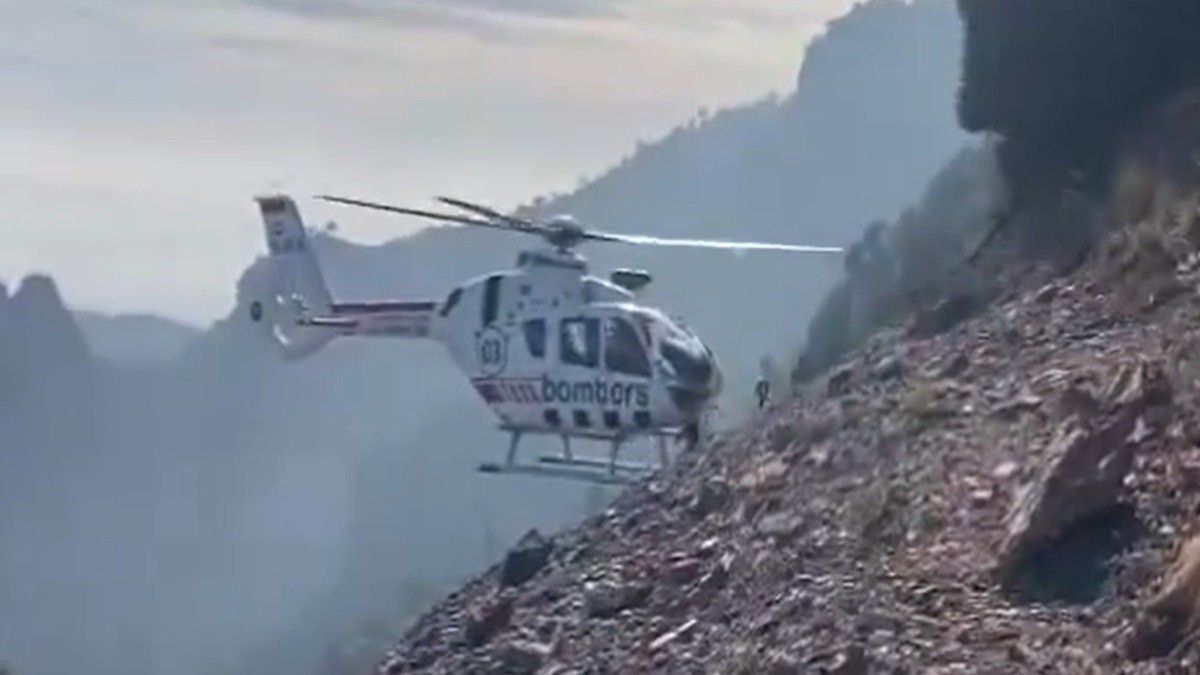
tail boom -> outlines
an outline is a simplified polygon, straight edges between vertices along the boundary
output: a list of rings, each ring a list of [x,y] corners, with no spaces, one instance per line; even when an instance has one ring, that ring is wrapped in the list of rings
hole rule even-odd
[[[319,350],[335,337],[347,335],[389,336],[423,338],[431,336],[438,303],[424,301],[400,302],[334,303],[296,206],[289,196],[272,195],[257,198],[263,220],[269,256],[267,260],[268,282],[263,297],[251,305],[251,319],[267,324],[269,334],[287,358],[301,358]]]
[[[313,317],[305,320],[306,325],[336,329],[340,335],[360,335],[417,338],[431,337],[438,303],[430,301],[411,301],[407,302],[378,302],[333,304],[331,316],[325,317]]]

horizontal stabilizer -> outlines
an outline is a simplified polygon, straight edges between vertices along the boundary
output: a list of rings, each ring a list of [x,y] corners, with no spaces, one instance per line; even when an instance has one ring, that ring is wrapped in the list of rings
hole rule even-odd
[[[297,319],[297,324],[301,326],[344,329],[351,330],[357,327],[358,323],[357,321],[350,319],[327,317],[310,317]]]

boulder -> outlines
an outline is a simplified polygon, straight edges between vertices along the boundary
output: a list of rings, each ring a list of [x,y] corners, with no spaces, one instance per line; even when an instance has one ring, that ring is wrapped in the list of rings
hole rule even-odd
[[[702,563],[698,558],[686,557],[671,560],[664,568],[662,572],[662,578],[672,584],[680,586],[688,584],[698,578],[702,569]]]
[[[1007,535],[1002,545],[998,570],[1001,581],[1006,584],[1016,581],[1020,568],[1032,553],[1057,539],[1075,524],[1116,504],[1133,459],[1133,446],[1125,442],[1133,427],[1133,419],[1121,418],[1098,432],[1091,432],[1073,423],[1069,423],[1059,430],[1048,450],[1048,459],[1035,482],[1024,487],[1019,493],[1008,518]]]
[[[1034,301],[1039,304],[1047,304],[1053,301],[1059,294],[1059,288],[1053,283],[1048,283],[1040,288],[1034,295]]]
[[[648,584],[630,583],[623,583],[609,580],[586,583],[584,590],[584,607],[586,615],[591,618],[610,618],[625,610],[639,606],[644,603],[653,589]]]
[[[886,356],[879,361],[871,370],[872,377],[880,381],[886,381],[903,377],[905,370],[903,361],[898,356]]]
[[[1200,631],[1200,535],[1194,535],[1181,546],[1167,574],[1162,588],[1144,607],[1126,646],[1128,657],[1136,661],[1168,655],[1185,637]]]
[[[728,582],[730,574],[735,558],[732,553],[726,553],[721,559],[699,582],[699,587],[707,591],[717,591],[724,587]]]
[[[946,359],[936,368],[935,373],[936,377],[944,379],[950,379],[955,378],[964,373],[970,366],[970,361],[966,354],[960,351],[954,353],[954,355]]]
[[[848,392],[854,375],[854,365],[846,364],[832,371],[828,377],[826,387],[827,395],[832,398],[840,397]]]
[[[727,482],[719,478],[712,477],[705,480],[697,490],[690,504],[690,511],[695,515],[702,518],[725,507],[728,503],[730,498],[730,487]]]
[[[1041,398],[1030,393],[1026,392],[997,405],[992,409],[991,414],[1000,419],[1008,421],[1013,421],[1019,418],[1022,414],[1037,411],[1042,403]]]
[[[552,647],[541,643],[521,640],[514,640],[503,645],[496,651],[496,657],[501,667],[498,671],[509,675],[533,675],[539,671],[552,654]]]
[[[1138,440],[1145,434],[1139,433],[1151,408],[1169,399],[1170,390],[1160,368],[1144,363],[1121,369],[1104,396],[1105,406],[1098,420],[1073,418],[1061,427],[1051,441],[1037,478],[1019,492],[1008,518],[1007,535],[1002,545],[997,570],[1001,583],[1010,585],[1018,579],[1022,567],[1031,554],[1056,540],[1081,521],[1115,506],[1121,494],[1125,477],[1131,469]]]
[[[852,645],[840,651],[827,671],[830,675],[869,675],[869,663],[863,647],[859,645]]]
[[[755,467],[740,479],[739,483],[740,487],[759,493],[767,493],[776,491],[785,487],[791,468],[786,462],[779,460],[771,460]]]
[[[790,511],[780,511],[764,515],[757,524],[756,531],[763,536],[779,539],[789,539],[803,529],[804,523],[803,517]]]
[[[908,337],[918,339],[930,338],[945,332],[969,319],[981,309],[984,304],[980,298],[968,293],[960,293],[940,301],[931,307],[922,310],[917,313],[908,327]]]
[[[1170,402],[1172,394],[1170,383],[1165,375],[1162,364],[1144,361],[1121,368],[1106,389],[1102,397],[1107,407],[1118,412],[1127,412],[1131,410],[1138,415],[1146,408],[1163,405]]]
[[[507,553],[502,565],[500,575],[500,581],[503,586],[517,586],[523,584],[537,574],[547,563],[553,550],[553,542],[545,538],[536,530],[530,530],[518,542],[516,546]]]
[[[510,625],[514,609],[513,597],[506,593],[491,598],[468,611],[465,633],[466,640],[470,646],[477,647],[488,642]]]

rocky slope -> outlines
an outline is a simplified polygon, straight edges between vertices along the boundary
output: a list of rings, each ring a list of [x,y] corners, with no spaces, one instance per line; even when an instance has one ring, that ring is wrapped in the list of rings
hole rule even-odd
[[[684,456],[666,475],[627,490],[604,515],[549,540],[530,534],[499,565],[435,606],[412,626],[378,667],[379,673],[578,673],[679,672],[730,673],[1195,673],[1200,651],[1186,635],[1195,625],[1200,543],[1184,546],[1173,569],[1169,564],[1200,503],[1200,415],[1197,411],[1200,277],[1188,260],[1178,266],[1135,237],[1122,237],[1079,273],[1063,279],[1026,270],[988,310],[965,322],[945,305],[877,338],[794,399],[777,404],[740,433],[717,440],[707,452]]]

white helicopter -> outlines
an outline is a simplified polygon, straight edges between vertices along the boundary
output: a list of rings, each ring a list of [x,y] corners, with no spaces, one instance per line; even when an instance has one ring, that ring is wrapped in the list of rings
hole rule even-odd
[[[512,438],[504,463],[479,466],[484,473],[536,475],[606,484],[627,483],[668,464],[667,439],[682,437],[695,444],[701,415],[720,391],[722,378],[712,351],[687,327],[658,310],[638,303],[635,294],[652,280],[645,271],[617,270],[608,281],[588,274],[587,262],[573,250],[583,242],[612,242],[644,245],[838,254],[841,248],[760,243],[678,239],[587,230],[569,216],[538,223],[461,200],[442,197],[439,201],[471,215],[441,213],[331,196],[319,196],[326,201],[458,224],[516,232],[540,237],[549,245],[519,253],[515,269],[479,276],[450,291],[446,299],[339,303],[331,297],[295,203],[285,195],[257,197],[265,225],[273,296],[250,303],[251,319],[264,325],[287,358],[300,358],[318,350],[336,336],[379,336],[434,339],[442,342]],[[536,463],[517,462],[517,451],[523,434],[549,434],[562,438],[562,455],[542,457]],[[619,462],[621,445],[636,437],[657,438],[659,465]],[[609,441],[610,451],[606,459],[575,455],[571,447],[572,437]]]

